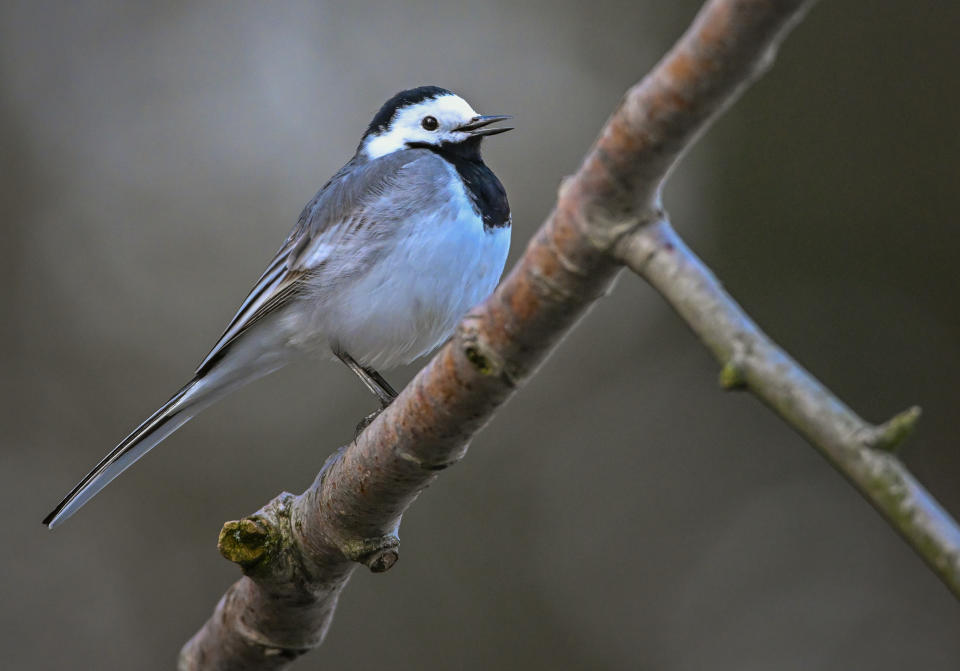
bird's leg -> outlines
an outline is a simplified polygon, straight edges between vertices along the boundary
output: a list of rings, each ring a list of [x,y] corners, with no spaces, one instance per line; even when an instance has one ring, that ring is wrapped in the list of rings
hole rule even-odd
[[[383,408],[389,405],[396,398],[398,394],[384,377],[375,370],[369,367],[361,367],[361,370],[375,382],[380,391],[376,392]]]
[[[345,351],[335,350],[334,352],[339,359],[352,371],[357,375],[370,392],[376,396],[381,405],[381,409],[385,408],[396,398],[397,393],[387,381],[376,371],[371,368],[362,366]]]
[[[357,375],[370,392],[376,396],[380,404],[380,408],[367,416],[356,426],[356,436],[380,414],[396,397],[397,393],[392,387],[378,372],[371,368],[362,366],[351,357],[347,352],[335,349],[334,353],[347,367]]]

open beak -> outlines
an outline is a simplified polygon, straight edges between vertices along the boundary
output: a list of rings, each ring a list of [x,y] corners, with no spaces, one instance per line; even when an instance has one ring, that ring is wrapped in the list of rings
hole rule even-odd
[[[512,118],[510,115],[479,115],[472,118],[469,122],[454,129],[456,131],[465,132],[475,137],[479,137],[490,136],[513,130],[513,127],[505,127],[489,128],[490,124]]]

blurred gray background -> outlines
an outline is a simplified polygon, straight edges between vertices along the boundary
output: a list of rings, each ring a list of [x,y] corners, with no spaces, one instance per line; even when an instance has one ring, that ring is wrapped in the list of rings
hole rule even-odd
[[[252,512],[282,490],[300,492],[373,404],[363,387],[339,364],[318,362],[263,379],[195,419],[52,535],[39,521],[87,469],[188,378],[316,189],[351,155],[365,125],[383,100],[401,88],[432,82],[460,91],[480,112],[515,114],[518,131],[486,142],[486,157],[508,188],[515,216],[514,260],[550,209],[560,177],[572,172],[622,92],[650,68],[690,21],[699,2],[457,2],[97,3],[5,2],[0,14],[0,119],[4,264],[0,469],[5,545],[0,562],[0,667],[12,669],[166,669],[239,572],[214,549],[221,522]],[[474,443],[466,459],[425,492],[403,521],[401,562],[387,575],[354,574],[324,645],[295,668],[391,669],[956,669],[960,663],[960,607],[936,578],[824,460],[750,396],[719,391],[716,364],[655,292],[626,275]],[[958,440],[960,135],[960,4],[825,0],[787,42],[776,67],[696,147],[671,181],[665,197],[678,229],[768,332],[865,417],[877,422],[916,402],[926,413],[903,457],[953,515],[960,515]],[[413,368],[388,374],[399,385]]]

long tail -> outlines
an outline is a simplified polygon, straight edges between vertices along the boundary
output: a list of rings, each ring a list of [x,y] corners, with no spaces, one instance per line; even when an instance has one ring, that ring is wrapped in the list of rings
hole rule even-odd
[[[178,429],[209,404],[194,398],[208,394],[197,393],[205,386],[198,377],[182,388],[159,409],[125,438],[85,476],[42,522],[52,529],[72,515],[114,479],[154,447]]]

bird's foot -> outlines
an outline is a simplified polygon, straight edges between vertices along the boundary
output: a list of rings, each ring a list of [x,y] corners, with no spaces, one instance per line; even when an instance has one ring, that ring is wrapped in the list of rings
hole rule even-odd
[[[363,431],[368,426],[378,417],[389,404],[384,404],[382,407],[368,414],[356,425],[354,439],[355,440]]]

